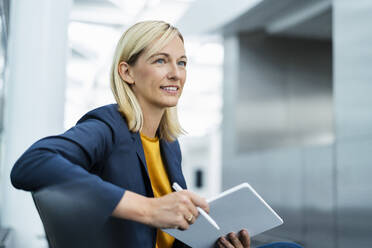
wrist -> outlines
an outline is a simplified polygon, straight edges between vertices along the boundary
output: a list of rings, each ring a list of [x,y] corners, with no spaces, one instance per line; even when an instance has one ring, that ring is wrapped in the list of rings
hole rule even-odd
[[[139,206],[140,206],[138,210],[139,210],[139,216],[141,216],[141,220],[138,222],[141,222],[148,225],[153,225],[153,210],[154,198],[148,197],[143,197],[142,202]]]
[[[113,216],[134,221],[149,225],[151,225],[152,221],[152,198],[146,197],[139,194],[133,193],[135,192],[126,191],[124,195],[113,212]]]

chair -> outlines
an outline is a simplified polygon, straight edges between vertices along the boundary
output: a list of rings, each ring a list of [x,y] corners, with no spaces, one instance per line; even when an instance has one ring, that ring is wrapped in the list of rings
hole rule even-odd
[[[64,184],[46,188],[36,192],[32,192],[33,199],[43,224],[50,248],[80,248],[84,247],[95,248],[100,248],[105,247],[99,239],[103,235],[98,235],[103,224],[100,221],[95,212],[95,207],[98,203],[94,201],[93,197],[89,196],[81,183],[76,183]]]

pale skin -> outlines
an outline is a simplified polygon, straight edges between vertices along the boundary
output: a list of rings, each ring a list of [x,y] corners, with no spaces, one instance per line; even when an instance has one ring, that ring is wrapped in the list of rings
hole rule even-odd
[[[155,137],[161,119],[166,108],[176,106],[181,95],[186,78],[186,67],[187,59],[185,55],[184,45],[181,39],[177,36],[157,52],[149,57],[144,56],[146,53],[141,54],[134,65],[130,65],[124,61],[119,64],[119,73],[122,79],[130,85],[141,107],[144,119],[143,126],[141,132],[148,137]],[[131,220],[152,226],[158,228],[178,228],[184,230],[188,229],[190,225],[194,223],[199,214],[196,207],[200,207],[209,213],[209,205],[205,199],[187,190],[183,190],[179,192],[174,192],[158,198],[148,198],[127,190],[114,210],[112,215],[116,217]],[[235,238],[228,236],[216,242],[216,247],[249,247],[249,237],[246,231],[238,235],[232,234]]]

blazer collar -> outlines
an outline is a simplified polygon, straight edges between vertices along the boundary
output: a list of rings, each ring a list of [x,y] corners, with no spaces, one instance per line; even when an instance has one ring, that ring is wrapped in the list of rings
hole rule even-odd
[[[176,182],[182,187],[186,190],[186,183],[182,173],[181,164],[181,158],[179,158],[171,148],[169,143],[167,141],[160,139],[160,147],[162,158],[168,174],[169,180],[171,185]],[[149,181],[150,179],[148,172],[147,165],[145,157],[142,143],[139,132],[131,133],[135,148],[137,154],[141,161],[141,163],[145,170]]]
[[[144,153],[142,142],[140,138],[140,136],[139,132],[131,132],[133,142],[134,142],[135,149],[137,154],[141,161],[141,163],[145,170],[149,180],[150,180],[148,173],[147,165]]]

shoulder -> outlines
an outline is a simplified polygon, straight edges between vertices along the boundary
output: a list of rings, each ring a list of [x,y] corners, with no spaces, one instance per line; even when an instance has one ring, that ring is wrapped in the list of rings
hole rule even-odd
[[[110,105],[105,105],[94,109],[86,113],[78,122],[78,123],[90,118],[105,119],[103,120],[111,121],[111,122],[116,120],[117,122],[119,119],[123,119],[123,118],[118,110],[118,105],[116,104],[108,104]]]
[[[92,110],[88,112],[82,117],[80,119],[77,123],[77,125],[88,120],[95,119],[100,121],[106,124],[111,129],[113,133],[117,135],[120,133],[121,135],[125,134],[129,135],[129,130],[125,119],[123,115],[119,112],[117,104],[109,104],[97,108]]]

